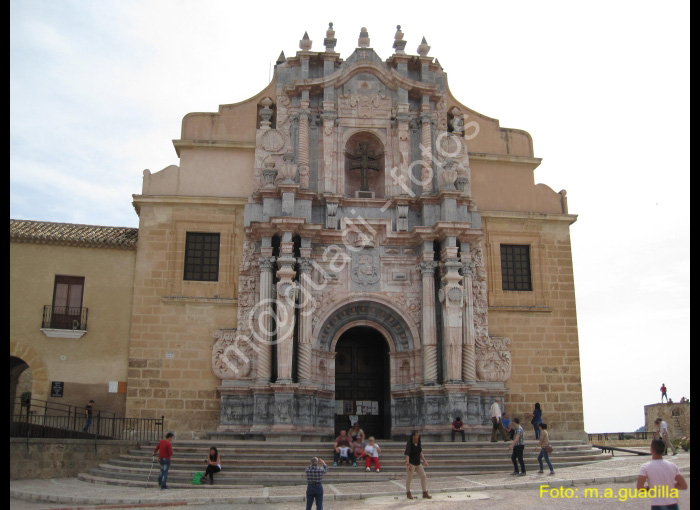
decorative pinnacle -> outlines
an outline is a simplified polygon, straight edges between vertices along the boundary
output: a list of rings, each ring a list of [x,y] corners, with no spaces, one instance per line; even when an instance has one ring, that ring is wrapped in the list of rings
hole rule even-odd
[[[407,42],[403,40],[404,33],[401,30],[401,26],[397,24],[397,30],[395,34],[395,40],[393,46],[395,53],[401,55],[406,54],[404,50]]]
[[[362,27],[361,30],[360,35],[358,39],[358,47],[363,48],[368,48],[370,45],[370,40],[367,29],[366,27]]]
[[[276,64],[282,64],[286,62],[286,57],[283,50],[281,52],[276,62]]]
[[[418,47],[417,51],[420,56],[425,58],[428,54],[431,48],[428,44],[425,38],[426,37],[423,37],[421,43]]]
[[[302,51],[310,51],[310,50],[312,46],[312,42],[309,37],[307,32],[305,32],[302,39],[299,43],[299,46]]]
[[[326,49],[326,52],[333,52],[337,41],[335,37],[335,32],[333,29],[333,24],[334,23],[330,22],[324,41],[324,45]]]

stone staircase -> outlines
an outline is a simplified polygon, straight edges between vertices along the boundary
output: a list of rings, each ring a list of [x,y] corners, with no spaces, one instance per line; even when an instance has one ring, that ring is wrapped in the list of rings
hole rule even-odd
[[[204,459],[211,444],[217,445],[221,457],[223,470],[215,476],[215,488],[243,488],[305,484],[304,470],[312,456],[320,456],[330,467],[324,478],[325,483],[333,484],[369,481],[403,479],[405,474],[404,442],[378,441],[381,448],[381,472],[366,472],[364,465],[332,467],[332,445],[317,443],[275,443],[260,441],[176,441],[173,445],[174,453],[167,483],[170,487],[210,488],[210,485],[189,485],[194,473],[205,469]],[[493,443],[483,442],[423,442],[423,449],[429,464],[429,477],[482,474],[499,471],[510,472],[512,468],[508,443]],[[156,487],[159,468],[158,462],[152,463],[151,455],[156,443],[141,445],[141,447],[79,475],[79,479],[87,482],[140,487]],[[610,454],[604,454],[585,441],[553,441],[554,452],[549,455],[555,469],[592,463],[610,458]],[[525,462],[528,469],[533,472],[539,470],[532,440],[525,450]]]

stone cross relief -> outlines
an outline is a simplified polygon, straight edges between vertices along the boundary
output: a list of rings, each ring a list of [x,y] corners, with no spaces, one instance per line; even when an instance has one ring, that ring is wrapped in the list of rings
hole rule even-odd
[[[375,150],[369,150],[369,144],[365,142],[359,142],[359,150],[354,150],[354,158],[351,158],[351,161],[349,170],[360,170],[361,174],[361,186],[360,191],[369,191],[368,176],[368,170],[380,171],[380,158],[375,156]]]

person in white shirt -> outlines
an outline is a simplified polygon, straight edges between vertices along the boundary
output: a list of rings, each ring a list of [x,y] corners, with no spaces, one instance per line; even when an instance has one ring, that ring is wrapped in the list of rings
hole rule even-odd
[[[663,453],[665,449],[665,443],[660,439],[654,439],[651,444],[652,460],[642,465],[638,475],[637,490],[650,490],[649,499],[652,509],[659,508],[671,510],[678,510],[678,490],[684,490],[688,488],[686,481],[680,473],[679,468],[673,463],[663,459]]]
[[[491,417],[493,425],[492,431],[491,442],[497,442],[497,432],[501,432],[500,433],[502,437],[505,442],[509,442],[509,436],[503,425],[501,421],[501,417],[500,398],[496,398],[493,403],[490,409]]]
[[[366,471],[370,471],[370,467],[373,461],[377,473],[381,472],[380,471],[379,454],[381,452],[381,448],[375,442],[375,437],[369,437],[368,442],[365,448],[366,466]]]
[[[674,457],[677,453],[676,450],[672,443],[667,423],[662,418],[658,418],[654,421],[658,428],[658,439],[662,440],[666,447],[664,454],[666,454],[668,449],[670,448]]]

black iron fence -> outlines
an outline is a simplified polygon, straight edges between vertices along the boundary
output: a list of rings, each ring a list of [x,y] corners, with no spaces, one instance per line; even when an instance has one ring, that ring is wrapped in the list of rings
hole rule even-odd
[[[147,418],[119,418],[112,412],[93,410],[91,419],[87,416],[84,408],[33,399],[27,402],[17,398],[11,405],[10,420],[10,437],[43,438],[104,439],[134,440],[142,442],[162,439],[164,431],[164,417],[151,419]]]
[[[44,307],[42,321],[42,328],[63,329],[85,331],[87,330],[87,326],[88,308],[58,306],[46,305]]]
[[[654,432],[644,431],[636,431],[634,432],[617,432],[595,433],[588,433],[588,440],[592,442],[595,440],[599,441],[622,440],[649,440],[653,439]]]

